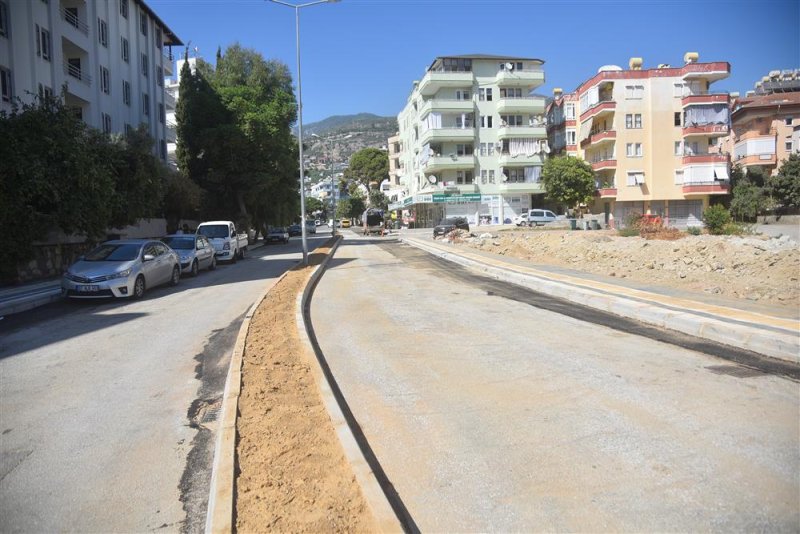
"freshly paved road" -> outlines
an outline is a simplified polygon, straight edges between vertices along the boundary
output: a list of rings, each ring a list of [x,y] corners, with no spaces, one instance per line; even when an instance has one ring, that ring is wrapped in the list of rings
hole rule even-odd
[[[258,295],[300,257],[300,239],[295,237],[286,245],[268,245],[255,250],[236,265],[222,265],[214,272],[203,272],[195,279],[184,277],[176,288],[154,288],[139,302],[61,302],[5,318],[0,324],[0,532],[111,531],[140,532],[158,530],[194,532],[203,531],[215,435],[215,404],[221,397],[233,343],[243,316]],[[330,235],[309,236],[309,249],[315,248]]]
[[[748,369],[702,353],[592,323],[590,311],[582,321],[535,306],[542,298],[521,288],[494,281],[396,242],[367,240],[350,236],[340,247],[312,297],[311,316],[319,344],[359,424],[392,484],[421,531],[798,531],[800,523],[800,387],[790,379]]]

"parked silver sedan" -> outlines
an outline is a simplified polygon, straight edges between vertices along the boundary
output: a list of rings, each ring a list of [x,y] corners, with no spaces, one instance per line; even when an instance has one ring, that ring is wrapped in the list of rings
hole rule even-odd
[[[102,244],[82,257],[69,268],[62,278],[62,292],[64,296],[74,298],[130,297],[141,298],[146,289],[168,283],[175,286],[180,281],[180,271],[179,255],[162,242],[147,240],[113,240]]]
[[[196,277],[200,269],[207,269],[212,270],[216,269],[217,263],[214,251],[214,248],[205,236],[201,234],[176,234],[163,237],[161,241],[165,243],[179,255],[181,268],[183,273],[187,273]]]

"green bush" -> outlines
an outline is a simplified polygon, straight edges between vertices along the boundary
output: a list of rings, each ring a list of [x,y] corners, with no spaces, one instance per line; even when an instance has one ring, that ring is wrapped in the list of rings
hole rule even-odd
[[[689,227],[688,226],[687,231],[688,234],[697,236],[702,234],[702,228],[700,227]]]
[[[639,236],[640,230],[636,227],[630,227],[630,226],[618,230],[618,235],[622,237],[630,237]]]
[[[720,235],[724,233],[725,228],[731,221],[731,215],[727,208],[720,204],[719,204],[708,207],[703,213],[703,220],[710,233],[713,235]]]
[[[739,236],[744,235],[756,235],[756,229],[754,224],[741,223],[737,222],[731,221],[724,226],[721,233],[725,235],[735,235]]]

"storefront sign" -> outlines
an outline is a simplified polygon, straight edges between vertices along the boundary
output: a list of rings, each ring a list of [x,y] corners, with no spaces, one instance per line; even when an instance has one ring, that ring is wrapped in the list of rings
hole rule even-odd
[[[481,195],[478,193],[467,193],[463,194],[432,194],[432,203],[473,203],[481,201]]]

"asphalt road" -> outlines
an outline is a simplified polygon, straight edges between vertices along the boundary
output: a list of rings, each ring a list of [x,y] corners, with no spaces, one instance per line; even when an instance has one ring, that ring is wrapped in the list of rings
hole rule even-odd
[[[202,271],[196,279],[184,277],[176,288],[152,288],[141,301],[102,301],[60,302],[5,318],[0,324],[0,532],[111,531],[141,532],[158,530],[200,532],[204,526],[217,414],[235,336],[245,313],[262,291],[300,259],[301,239],[293,238],[289,244],[266,245],[249,253],[247,259],[234,265],[220,265],[215,272]],[[329,233],[309,237],[310,251],[330,237]]]
[[[756,370],[682,346],[611,324],[596,324],[590,311],[582,315],[566,312],[575,305],[547,302],[547,297],[482,276],[399,243],[347,237],[312,296],[311,316],[318,342],[352,412],[393,487],[421,531],[797,531],[800,524],[800,389],[797,382],[768,370]]]

